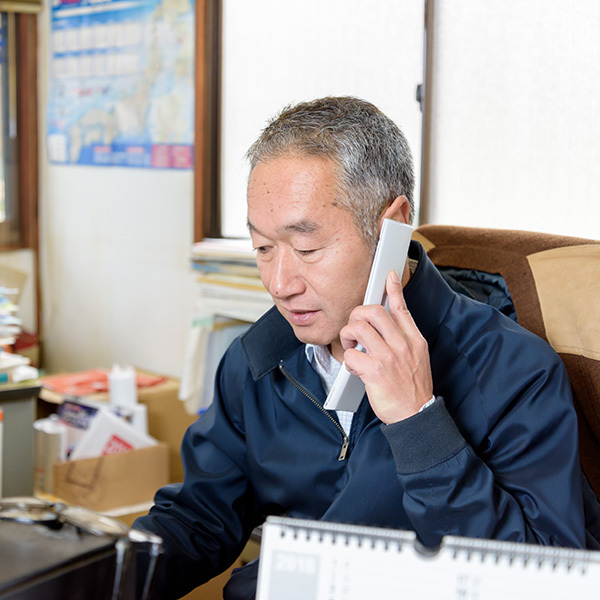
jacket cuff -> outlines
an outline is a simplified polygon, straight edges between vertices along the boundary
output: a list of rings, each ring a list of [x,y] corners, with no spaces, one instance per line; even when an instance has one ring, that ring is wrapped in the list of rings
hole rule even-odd
[[[466,446],[466,442],[446,408],[442,398],[438,397],[434,403],[425,410],[402,421],[388,425],[382,424],[382,430],[389,443],[396,465],[397,473],[406,474],[422,471],[442,462],[457,453]]]

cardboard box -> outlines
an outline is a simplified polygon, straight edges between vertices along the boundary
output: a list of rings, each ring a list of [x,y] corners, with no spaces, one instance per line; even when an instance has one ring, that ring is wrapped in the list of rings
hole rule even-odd
[[[169,445],[169,456],[170,482],[175,483],[183,481],[184,476],[180,453],[181,443],[186,430],[197,419],[197,415],[190,415],[185,409],[184,402],[178,399],[179,387],[179,381],[168,377],[163,383],[138,390],[138,401],[143,403],[147,406],[148,420],[148,431],[151,436]]]
[[[183,482],[183,469],[180,457],[181,442],[186,429],[196,420],[197,416],[188,414],[182,401],[178,399],[179,387],[179,380],[165,376],[165,380],[158,384],[138,389],[138,401],[147,406],[148,426],[148,433],[153,437],[169,445],[169,466],[171,482]],[[58,404],[62,403],[63,399],[61,395],[46,389],[42,389],[38,403],[38,418],[46,417],[56,411]],[[103,401],[108,401],[108,393],[98,393],[87,396],[92,400]],[[139,375],[154,375],[140,369],[135,369]]]
[[[103,511],[125,506],[138,504],[152,501],[156,490],[169,482],[168,457],[169,453],[167,444],[161,443],[157,445],[122,453],[93,458],[57,463],[54,467],[54,495],[70,504],[98,511]]]

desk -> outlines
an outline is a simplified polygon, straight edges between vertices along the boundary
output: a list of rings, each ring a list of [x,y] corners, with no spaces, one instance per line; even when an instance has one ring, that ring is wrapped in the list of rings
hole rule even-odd
[[[33,423],[36,417],[36,410],[37,398],[40,388],[40,384],[25,383],[0,387],[0,408],[4,412],[3,425],[3,441],[0,457],[2,461],[2,496],[6,497],[17,496],[33,496],[34,460],[34,436]]]
[[[67,525],[56,531],[44,525],[33,525],[19,522],[1,521],[0,529],[0,600],[35,600],[41,598],[85,598],[89,600],[104,600],[112,598],[112,587],[115,576],[116,555],[114,539],[107,536],[97,536],[76,530],[73,526]],[[125,597],[133,600],[133,592]]]

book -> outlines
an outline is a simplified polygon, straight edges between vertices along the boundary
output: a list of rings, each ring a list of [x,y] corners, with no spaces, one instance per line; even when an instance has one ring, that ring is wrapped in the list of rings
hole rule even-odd
[[[65,443],[66,441],[66,455],[68,456],[73,450],[89,428],[100,409],[96,407],[80,402],[65,400],[59,407],[58,412],[59,422],[63,424],[66,428]]]
[[[20,307],[8,296],[19,296],[19,290],[15,288],[10,288],[0,285],[0,348],[12,346],[16,341],[22,330],[21,325],[21,319],[15,315]]]
[[[131,425],[112,413],[105,410],[100,410],[93,419],[89,427],[80,438],[69,456],[70,461],[103,456],[109,454],[115,454],[157,445],[159,441],[146,434],[139,432]]]
[[[466,599],[493,600],[544,598],[548,600],[571,598],[589,600],[598,598],[600,586],[600,552],[452,536],[445,536],[439,548],[432,550],[419,545],[414,532],[269,516],[262,530],[257,600],[347,600],[417,598],[444,600]]]
[[[213,239],[209,238],[193,245],[191,261],[192,268],[199,273],[197,280],[197,296],[199,312],[205,315],[214,315],[253,322],[273,306],[273,301],[261,281],[252,244],[250,239]]]
[[[101,393],[109,393],[109,369],[89,369],[80,372],[45,376],[42,379],[43,388],[41,397],[50,401],[62,402],[64,396],[83,397]],[[165,376],[136,373],[136,385],[138,389],[152,386],[167,381]]]
[[[194,257],[215,259],[216,258],[226,259],[245,260],[253,258],[253,248],[250,238],[241,238],[237,239],[231,238],[206,238],[200,242],[196,242],[192,247],[192,253]]]
[[[206,273],[206,274],[198,276],[197,281],[201,284],[208,285],[223,286],[227,288],[232,288],[260,292],[265,296],[269,295],[259,277],[252,277],[240,275],[234,275],[222,273]]]
[[[186,411],[191,414],[197,414],[206,410],[213,400],[215,378],[220,360],[231,342],[249,328],[252,323],[242,320],[232,319],[214,314],[199,314],[193,319],[187,341],[184,366],[179,391],[179,399],[185,402]]]
[[[18,366],[30,364],[30,359],[26,357],[20,355],[7,352],[0,350],[0,371],[5,371],[10,370]]]
[[[201,260],[192,258],[192,262],[191,265],[193,270],[204,273],[218,273],[254,277],[258,277],[258,269],[254,258],[253,256],[251,265],[243,262],[230,261],[226,260],[222,261],[218,260]]]

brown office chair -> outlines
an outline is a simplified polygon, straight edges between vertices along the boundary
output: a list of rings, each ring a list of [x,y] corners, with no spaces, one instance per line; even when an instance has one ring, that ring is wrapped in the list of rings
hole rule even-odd
[[[582,467],[597,497],[600,498],[600,241],[529,232],[432,225],[424,225],[415,230],[413,238],[422,243],[434,264],[439,267],[454,267],[501,275],[507,285],[520,324],[550,343],[561,357],[566,366],[572,383],[579,422],[580,456]]]

